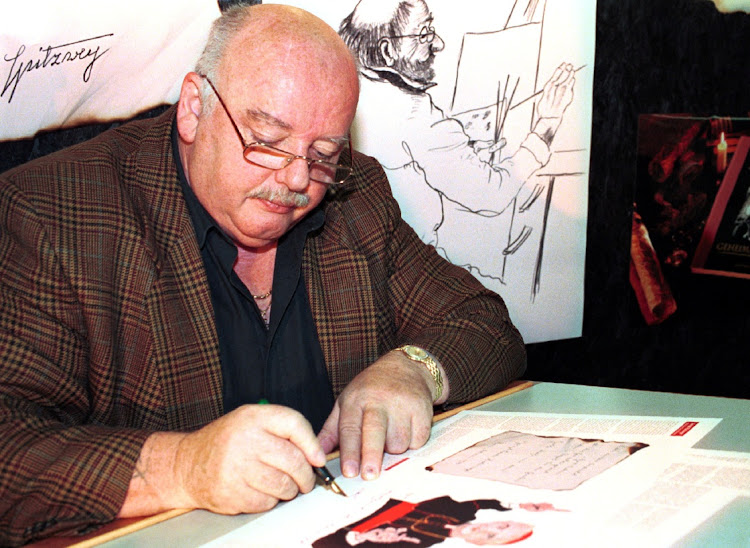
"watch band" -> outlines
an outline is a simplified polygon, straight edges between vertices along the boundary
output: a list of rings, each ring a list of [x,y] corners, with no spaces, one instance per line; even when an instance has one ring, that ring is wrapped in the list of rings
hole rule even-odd
[[[407,344],[402,346],[397,349],[407,356],[408,358],[425,366],[430,373],[435,383],[436,389],[436,394],[433,402],[437,401],[441,398],[443,391],[443,379],[437,361],[425,350],[419,347]]]

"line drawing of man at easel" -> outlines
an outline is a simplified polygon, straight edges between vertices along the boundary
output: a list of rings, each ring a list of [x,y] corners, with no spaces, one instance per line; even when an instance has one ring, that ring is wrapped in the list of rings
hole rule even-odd
[[[538,231],[531,302],[538,291],[544,236],[554,178],[533,177],[551,158],[550,146],[566,109],[574,99],[575,71],[570,63],[561,63],[541,90],[536,89],[545,0],[516,0],[501,31],[479,35],[465,34],[457,70],[451,112],[462,111],[448,117],[434,102],[429,90],[435,86],[434,57],[444,49],[445,43],[433,24],[433,16],[425,0],[361,0],[341,23],[339,33],[359,57],[361,78],[360,104],[353,132],[359,149],[378,158],[385,167],[394,193],[407,219],[424,241],[432,244],[451,261],[466,268],[482,279],[506,283],[508,259],[530,242],[531,233]],[[537,47],[529,49],[497,83],[490,104],[460,108],[464,88],[476,85],[470,78],[487,79],[480,48],[487,40],[527,44],[536,41]],[[520,136],[508,134],[506,125],[509,115],[528,117],[528,133]],[[376,136],[375,142],[356,139],[358,130]],[[529,77],[529,63],[537,69]],[[524,65],[523,74],[514,66]],[[546,203],[538,199],[546,192]],[[504,156],[505,148],[515,151]]]

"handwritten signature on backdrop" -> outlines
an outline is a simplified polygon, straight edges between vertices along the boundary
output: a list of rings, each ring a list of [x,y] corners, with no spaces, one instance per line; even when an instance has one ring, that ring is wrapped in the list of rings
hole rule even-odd
[[[111,33],[57,45],[39,46],[36,54],[24,44],[20,45],[15,53],[5,53],[2,58],[5,64],[1,70],[4,78],[4,82],[0,96],[7,99],[7,103],[11,103],[23,77],[27,74],[34,71],[51,70],[58,66],[75,63],[81,64],[82,68],[81,77],[83,82],[88,82],[94,69],[94,64],[110,50],[106,46],[106,40],[112,37]]]

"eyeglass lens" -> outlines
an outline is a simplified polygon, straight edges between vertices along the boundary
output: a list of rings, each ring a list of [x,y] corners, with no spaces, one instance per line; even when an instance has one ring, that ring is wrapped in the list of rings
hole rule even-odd
[[[431,42],[434,40],[435,35],[435,31],[434,27],[423,27],[419,35],[419,39],[420,43]]]
[[[342,182],[350,176],[351,172],[351,168],[331,163],[318,161],[293,155],[284,151],[260,144],[255,143],[246,147],[244,154],[247,160],[262,167],[276,170],[285,168],[293,161],[297,159],[304,159],[308,165],[308,170],[310,179],[318,182],[330,184]]]

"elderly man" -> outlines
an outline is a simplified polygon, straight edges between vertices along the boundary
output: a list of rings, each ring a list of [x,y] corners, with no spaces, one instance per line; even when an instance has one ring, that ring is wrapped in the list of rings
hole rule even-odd
[[[80,531],[119,517],[146,515],[172,508],[202,508],[226,514],[263,511],[314,487],[313,467],[325,464],[325,453],[339,446],[344,475],[377,478],[384,450],[397,453],[420,446],[429,438],[433,404],[467,401],[499,389],[525,369],[525,347],[500,298],[426,248],[400,217],[379,164],[349,149],[348,134],[359,96],[354,59],[334,30],[307,12],[281,5],[230,8],[215,24],[196,71],[185,75],[178,104],[157,118],[127,124],[83,144],[9,171],[0,180],[0,545],[15,544],[43,536]]]
[[[341,23],[339,33],[359,58],[361,75],[361,97],[354,133],[363,130],[377,137],[369,140],[363,151],[377,157],[387,170],[392,189],[407,218],[424,241],[439,246],[456,264],[464,264],[465,234],[494,234],[487,222],[492,222],[518,198],[520,204],[532,196],[532,190],[527,183],[530,176],[550,160],[550,144],[573,97],[574,75],[573,66],[562,63],[547,83],[537,106],[538,117],[531,131],[511,156],[501,157],[500,152],[506,141],[484,142],[471,140],[459,120],[448,117],[436,106],[427,90],[435,85],[434,60],[445,44],[433,25],[433,17],[425,0],[360,0],[354,9]],[[476,231],[468,231],[457,234],[445,229],[448,224],[461,226],[469,214],[478,214]],[[487,236],[484,241],[501,250],[495,239]],[[444,234],[459,238],[451,243]]]

